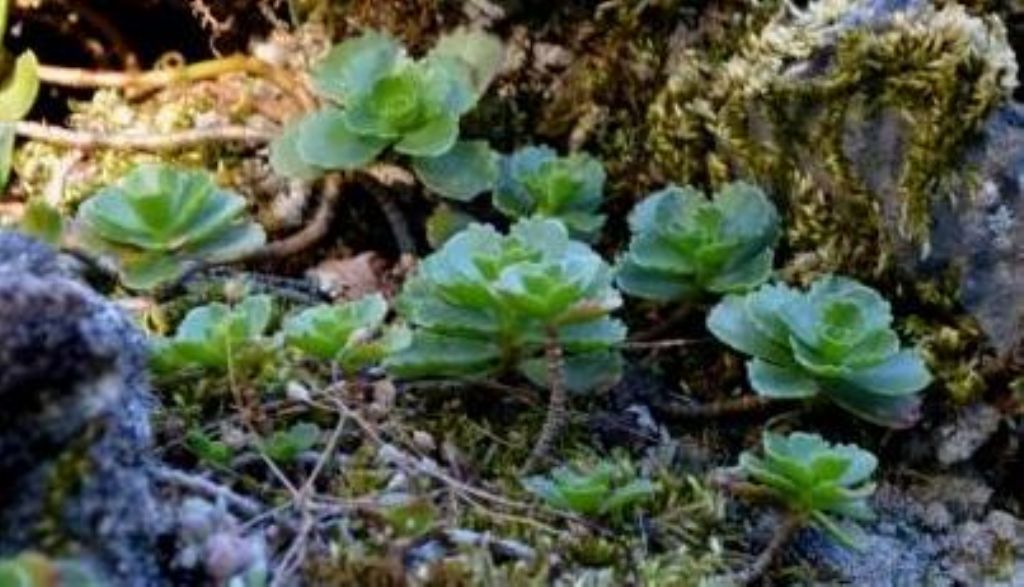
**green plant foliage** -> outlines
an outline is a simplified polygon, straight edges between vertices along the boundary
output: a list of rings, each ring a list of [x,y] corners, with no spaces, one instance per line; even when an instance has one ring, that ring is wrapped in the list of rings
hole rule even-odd
[[[744,296],[729,296],[719,303],[708,316],[707,326],[716,337],[735,349],[755,357],[747,363],[750,385],[761,396],[785,399],[806,399],[822,396],[863,419],[885,426],[897,428],[912,426],[919,417],[920,392],[931,383],[931,375],[917,349],[901,349],[899,338],[891,326],[893,318],[889,304],[878,292],[849,278],[827,276],[817,280],[805,293],[782,285],[767,285]]]
[[[458,143],[460,118],[474,107],[501,65],[502,44],[490,35],[462,30],[442,38],[434,49],[422,59],[411,59],[397,40],[383,33],[370,32],[337,45],[311,72],[316,89],[331,104],[290,126],[272,146],[271,160],[279,174],[308,179],[325,170],[354,170],[372,163],[388,148],[413,158],[413,168],[431,189],[449,198],[468,199],[492,185],[497,168],[485,143]]]
[[[617,515],[653,497],[659,487],[650,480],[636,477],[636,473],[632,466],[620,467],[611,462],[603,461],[582,470],[570,467],[559,467],[548,474],[528,477],[522,480],[524,487],[554,507],[587,516]]]
[[[470,201],[478,195],[491,189],[498,176],[498,156],[485,141],[460,141],[441,157],[413,159],[412,167],[420,181],[430,190],[452,200],[461,201]]]
[[[399,494],[391,496],[385,496],[381,499],[380,512],[390,528],[396,535],[406,537],[416,537],[424,534],[436,526],[438,518],[438,512],[431,500]]]
[[[10,56],[0,48],[0,57],[11,69],[0,81],[0,121],[8,123],[22,119],[28,114],[34,104],[37,97],[40,85],[38,70],[38,62],[34,54],[30,51],[25,52],[15,59],[11,65]]]
[[[242,366],[264,353],[272,341],[264,336],[272,318],[273,310],[272,298],[265,295],[248,296],[233,307],[218,302],[192,309],[183,320],[172,338],[157,340],[154,345],[153,360],[154,368],[161,372],[171,372],[183,368],[199,368],[223,372],[234,366]]]
[[[229,466],[231,461],[234,456],[234,451],[226,442],[215,440],[205,433],[200,429],[196,428],[189,431],[185,438],[185,446],[200,459],[207,462],[224,467]]]
[[[0,559],[0,587],[99,587],[102,585],[84,565],[73,561],[55,560],[34,552],[27,552],[14,557]]]
[[[566,227],[556,220],[530,219],[517,222],[506,237],[489,226],[474,224],[447,241],[442,248],[424,260],[415,275],[407,281],[396,308],[413,327],[412,343],[384,362],[393,373],[404,378],[499,376],[515,369],[538,384],[547,385],[547,370],[542,357],[549,330],[554,330],[565,354],[564,376],[569,390],[583,391],[614,382],[619,376],[621,359],[614,347],[627,335],[624,325],[608,315],[621,305],[621,297],[612,285],[611,269],[589,246],[570,239]]]
[[[295,460],[298,456],[314,447],[319,439],[320,435],[320,428],[314,424],[303,422],[298,423],[283,431],[276,432],[260,443],[262,450],[274,461],[280,463],[289,463]]]
[[[148,290],[178,278],[195,262],[228,262],[262,246],[266,239],[261,226],[246,216],[246,201],[242,196],[217,188],[208,172],[187,171],[164,165],[143,165],[136,168],[114,185],[106,187],[83,203],[78,210],[77,221],[84,244],[114,257],[118,263],[123,284],[131,289]]]
[[[474,218],[469,214],[442,203],[436,207],[426,221],[425,227],[427,240],[432,248],[437,249],[454,236],[474,222]]]
[[[20,230],[52,245],[58,245],[62,237],[64,229],[64,218],[59,211],[46,203],[42,198],[30,199],[26,205],[18,226]]]
[[[37,58],[32,51],[27,51],[14,58],[0,45],[0,187],[6,186],[9,178],[13,155],[15,132],[14,122],[23,119],[29,112],[35,103],[40,87]],[[0,36],[6,33],[10,0],[0,0]]]
[[[617,282],[620,288],[628,294],[662,302],[695,298],[707,292],[718,294],[746,292],[762,284],[770,277],[774,256],[774,247],[780,235],[779,214],[761,189],[749,184],[737,182],[726,185],[710,200],[694,189],[672,186],[653,194],[636,206],[629,219],[632,236],[628,251],[619,262]]]
[[[335,361],[346,374],[353,374],[382,360],[388,353],[401,347],[408,343],[407,330],[393,329],[380,336],[388,308],[387,302],[379,293],[339,305],[321,305],[309,308],[287,318],[284,323],[283,330],[287,343],[307,354],[326,361]]]
[[[575,154],[560,158],[552,148],[530,146],[519,150],[503,159],[493,197],[495,206],[511,218],[538,216],[558,219],[565,223],[574,237],[589,240],[597,236],[606,218],[597,212],[602,202],[606,174],[603,167],[597,159],[585,154]]]
[[[762,439],[763,457],[746,451],[740,456],[739,469],[751,481],[767,490],[793,513],[806,519],[845,545],[852,546],[856,543],[836,522],[834,517],[838,516],[858,521],[870,521],[873,515],[867,500],[874,493],[875,484],[869,481],[878,464],[875,455],[854,445],[830,444],[819,435],[797,432],[784,436],[766,431]]]

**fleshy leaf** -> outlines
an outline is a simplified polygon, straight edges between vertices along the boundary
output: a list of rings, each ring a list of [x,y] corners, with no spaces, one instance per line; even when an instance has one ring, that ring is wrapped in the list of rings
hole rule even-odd
[[[501,41],[492,35],[477,30],[459,29],[443,35],[429,55],[436,57],[446,57],[453,58],[466,67],[469,72],[471,83],[477,97],[483,94],[501,68],[504,58],[504,53]]]
[[[327,169],[354,170],[369,164],[379,156],[389,144],[388,140],[374,137],[358,135],[348,128],[342,111],[328,108],[308,116],[301,123],[298,131],[297,148],[300,157],[307,165]]]
[[[38,69],[38,62],[34,53],[26,51],[15,60],[11,72],[0,83],[0,121],[9,122],[20,120],[26,116],[33,106],[38,95],[40,84]]]
[[[275,173],[292,178],[307,181],[315,180],[323,174],[323,170],[307,163],[299,153],[298,145],[301,131],[302,120],[298,120],[287,125],[279,136],[271,143],[269,161]]]
[[[429,190],[446,198],[464,202],[468,202],[480,194],[491,189],[497,176],[497,156],[485,141],[460,141],[444,154],[437,157],[418,157],[413,159],[412,166],[418,178]]]
[[[375,32],[369,32],[359,37],[347,40],[331,49],[327,56],[312,70],[314,84],[318,91],[329,98],[342,102],[369,91],[378,80],[389,73],[402,56],[404,51],[398,41],[388,35]]]
[[[404,135],[395,146],[395,150],[401,153],[415,157],[428,158],[439,157],[445,154],[455,146],[459,130],[459,119],[452,115],[443,115],[429,120],[419,128]]]
[[[759,359],[753,359],[747,366],[749,379],[753,388],[758,394],[766,397],[782,399],[805,399],[814,397],[819,392],[819,387],[815,380],[798,368],[778,366]]]

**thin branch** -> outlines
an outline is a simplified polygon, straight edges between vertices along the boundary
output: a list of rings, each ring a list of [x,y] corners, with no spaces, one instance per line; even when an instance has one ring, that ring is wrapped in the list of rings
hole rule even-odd
[[[642,331],[630,339],[635,342],[647,342],[656,340],[662,338],[678,326],[690,316],[696,309],[696,305],[689,303],[683,303],[668,316],[646,330]]]
[[[667,403],[661,403],[654,406],[657,411],[668,417],[684,419],[713,418],[736,415],[758,411],[777,404],[780,400],[754,395],[746,395],[741,397],[722,400],[704,404],[685,404],[677,402]]]
[[[141,72],[99,71],[48,65],[40,65],[38,69],[40,79],[43,83],[78,88],[108,87],[144,91],[157,89],[181,82],[192,82],[219,77],[226,74],[240,72],[263,77],[294,98],[306,112],[316,108],[315,100],[297,80],[287,72],[251,56],[237,54],[227,57],[203,61],[180,67],[157,69]]]
[[[215,499],[221,500],[241,513],[250,517],[261,515],[265,510],[264,506],[252,499],[238,494],[228,488],[208,479],[159,465],[152,470],[153,475],[158,481],[172,485],[179,486]]]
[[[786,515],[782,522],[777,528],[770,542],[753,563],[746,569],[734,574],[730,578],[739,584],[746,585],[752,583],[762,577],[781,552],[803,525],[804,521],[801,517],[790,513]]]
[[[523,468],[523,472],[531,472],[544,463],[566,425],[568,418],[567,410],[568,400],[564,377],[564,358],[562,346],[558,339],[557,329],[549,326],[545,349],[550,391],[550,397],[547,415],[545,422],[531,454]]]
[[[241,126],[226,126],[211,128],[199,128],[167,133],[131,133],[113,134],[70,129],[29,121],[20,121],[15,123],[15,131],[18,136],[38,141],[87,150],[103,148],[157,152],[173,151],[215,142],[233,142],[257,145],[268,143],[277,135],[276,131],[258,129]]]
[[[617,346],[626,351],[635,351],[640,352],[679,348],[704,344],[711,342],[714,339],[706,338],[699,339],[672,339],[656,341],[624,341]]]
[[[416,243],[412,236],[407,219],[391,195],[375,186],[371,191],[375,201],[380,208],[386,219],[400,255],[416,256]]]

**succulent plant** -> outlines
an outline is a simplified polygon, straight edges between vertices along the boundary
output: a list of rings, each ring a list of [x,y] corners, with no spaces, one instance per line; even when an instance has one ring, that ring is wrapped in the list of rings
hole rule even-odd
[[[603,461],[582,470],[577,467],[558,467],[548,474],[528,477],[522,481],[524,487],[554,507],[586,516],[596,516],[615,515],[649,499],[657,492],[658,486],[648,479],[638,478],[632,467],[625,468],[608,461]]]
[[[357,300],[337,305],[320,305],[306,309],[284,320],[283,331],[288,345],[316,358],[327,361],[335,361],[345,374],[352,374],[383,359],[389,352],[407,344],[406,330],[393,329],[379,336],[389,307],[382,295],[374,294]]]
[[[708,316],[707,326],[716,337],[733,348],[754,357],[747,364],[749,381],[754,390],[764,397],[786,399],[808,399],[822,396],[857,416],[880,425],[897,428],[911,426],[919,418],[920,392],[930,384],[931,376],[918,350],[902,348],[899,338],[893,329],[890,305],[878,292],[849,278],[826,276],[816,281],[805,293],[783,285],[767,285],[744,296],[730,296],[721,301]]]
[[[662,302],[696,298],[707,292],[716,294],[741,293],[755,288],[767,281],[772,269],[775,244],[780,235],[779,216],[774,206],[760,188],[737,181],[726,185],[710,200],[694,189],[672,186],[655,193],[638,204],[629,217],[632,238],[628,250],[619,262],[617,283],[626,294]]]
[[[816,526],[849,547],[856,543],[835,521],[836,516],[858,521],[868,521],[874,518],[867,500],[875,491],[875,484],[869,481],[878,464],[875,455],[854,445],[828,443],[820,435],[797,432],[784,436],[767,431],[762,438],[763,457],[747,451],[740,456],[739,471],[753,484],[765,490],[799,520]]]
[[[274,461],[280,463],[289,463],[295,460],[298,456],[314,447],[320,438],[321,430],[317,425],[309,422],[301,422],[293,425],[288,429],[275,432],[260,443],[262,450]]]
[[[622,303],[613,286],[610,267],[588,246],[570,239],[566,228],[560,222],[548,219],[528,219],[516,223],[506,237],[489,226],[474,224],[451,238],[436,252],[424,260],[415,275],[407,281],[396,308],[412,327],[412,344],[387,359],[388,369],[402,377],[483,377],[503,374],[515,370],[543,386],[549,382],[543,356],[548,336],[553,329],[564,352],[564,377],[569,390],[583,391],[617,380],[621,360],[614,346],[625,338],[625,326],[608,315]]]
[[[207,172],[182,170],[163,165],[143,165],[137,167],[116,184],[103,189],[79,206],[77,221],[84,244],[114,257],[119,267],[123,284],[132,289],[147,290],[176,279],[187,271],[190,262],[228,262],[262,246],[266,240],[262,226],[246,217],[246,201],[242,196],[218,188]]]
[[[502,63],[501,42],[488,34],[461,30],[446,36],[423,59],[411,59],[397,40],[386,34],[371,32],[336,45],[312,72],[315,88],[330,104],[289,127],[272,146],[272,163],[279,174],[308,179],[325,170],[354,170],[370,164],[389,148],[413,158],[412,167],[430,188],[447,197],[467,199],[489,188],[496,173],[495,156],[483,142],[458,143],[460,118],[476,105]]]
[[[495,207],[511,218],[535,216],[559,219],[566,225],[574,238],[589,240],[597,236],[606,218],[597,212],[602,202],[605,174],[604,168],[598,160],[585,154],[575,154],[560,158],[552,148],[529,146],[503,158],[493,196]]]
[[[270,340],[264,336],[273,315],[273,303],[271,297],[264,295],[253,295],[245,298],[233,307],[219,302],[191,309],[178,327],[173,338],[156,340],[153,357],[154,367],[161,373],[189,367],[225,371],[235,364],[239,365],[268,348]]]

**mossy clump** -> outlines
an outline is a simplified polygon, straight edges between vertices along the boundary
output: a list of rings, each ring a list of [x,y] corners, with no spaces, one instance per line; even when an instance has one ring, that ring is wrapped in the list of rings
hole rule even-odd
[[[682,60],[649,112],[649,142],[657,171],[680,183],[707,181],[716,185],[739,175],[772,187],[789,208],[788,241],[796,249],[814,254],[814,269],[868,275],[888,267],[901,246],[928,252],[931,205],[943,195],[949,176],[959,173],[965,151],[994,110],[1005,103],[1016,85],[1016,62],[1003,25],[997,18],[970,16],[961,6],[915,3],[898,10],[876,9],[873,4],[846,0],[827,0],[802,9],[784,8],[759,33],[746,38],[732,58],[722,64]]]

